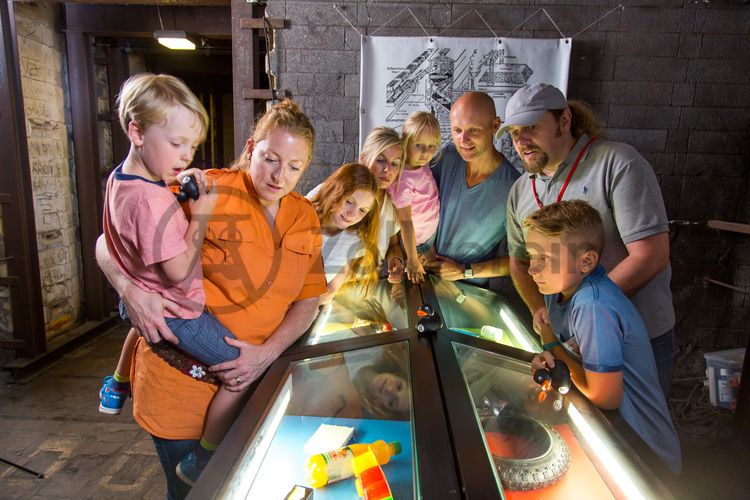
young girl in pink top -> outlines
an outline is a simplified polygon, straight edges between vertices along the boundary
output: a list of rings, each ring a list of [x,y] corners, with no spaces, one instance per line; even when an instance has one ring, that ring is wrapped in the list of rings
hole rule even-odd
[[[439,151],[441,143],[440,125],[437,120],[431,113],[420,111],[411,114],[404,123],[402,134],[406,158],[405,166],[399,180],[387,189],[397,210],[402,230],[402,239],[407,257],[406,272],[409,279],[416,284],[422,282],[425,271],[418,255],[429,252],[434,245],[439,218],[440,208],[437,185],[430,171],[430,163]]]

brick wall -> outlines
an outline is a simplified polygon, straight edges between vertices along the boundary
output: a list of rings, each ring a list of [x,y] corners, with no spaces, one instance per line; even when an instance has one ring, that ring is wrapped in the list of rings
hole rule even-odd
[[[699,224],[672,226],[673,288],[677,313],[677,333],[683,356],[677,370],[691,371],[702,366],[700,352],[722,347],[743,346],[747,343],[750,296],[704,283],[705,276],[750,287],[750,237],[708,230],[703,222],[713,219],[750,222],[750,206],[745,197],[748,188],[747,149],[750,120],[750,35],[750,6],[728,1],[697,2],[692,0],[624,1],[625,9],[612,14],[573,39],[569,96],[590,102],[607,124],[609,138],[630,142],[652,163],[661,185],[670,219],[685,219]],[[277,64],[280,88],[289,89],[315,123],[319,135],[312,166],[298,187],[303,192],[324,179],[338,164],[355,159],[358,145],[359,35],[335,12],[332,1],[270,1],[266,14],[290,20],[288,29],[277,30]],[[475,8],[500,36],[504,35],[542,6],[567,36],[573,35],[620,3],[583,0],[534,1],[504,0],[483,2],[430,0],[422,2],[334,2],[363,34],[371,33],[408,5],[430,34],[435,34]],[[559,36],[551,22],[540,11],[514,33],[514,37],[550,38]],[[440,35],[451,36],[492,36],[476,15],[470,14]],[[422,30],[406,12],[378,31],[379,35],[421,35]]]
[[[43,297],[45,326],[48,339],[76,325],[80,317],[81,302],[80,255],[77,227],[78,216],[74,190],[74,177],[69,151],[70,130],[66,124],[70,122],[66,98],[65,51],[64,38],[61,32],[61,15],[57,4],[29,4],[17,3],[15,7],[17,32],[31,174]]]

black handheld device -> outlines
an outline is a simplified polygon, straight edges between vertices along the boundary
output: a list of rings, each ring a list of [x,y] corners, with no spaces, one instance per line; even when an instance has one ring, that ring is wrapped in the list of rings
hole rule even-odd
[[[432,306],[428,304],[423,304],[417,311],[417,315],[419,318],[416,328],[418,332],[422,333],[429,332],[435,332],[443,326],[442,320],[437,312],[435,312]]]
[[[565,394],[569,392],[571,385],[571,380],[570,371],[566,363],[559,359],[555,358],[555,366],[551,368],[545,368],[537,370],[533,376],[534,381],[547,389],[551,387],[561,394]]]
[[[199,189],[194,177],[192,175],[185,177],[181,180],[180,191],[176,195],[178,202],[182,203],[188,200],[189,198],[193,200],[197,200],[200,194]]]

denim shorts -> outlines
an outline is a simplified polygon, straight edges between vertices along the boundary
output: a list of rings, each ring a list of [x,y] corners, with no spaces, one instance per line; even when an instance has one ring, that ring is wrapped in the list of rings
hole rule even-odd
[[[224,337],[237,338],[228,330],[210,313],[204,310],[199,317],[194,319],[171,318],[165,317],[167,325],[179,340],[177,348],[199,361],[209,366],[236,359],[239,355],[239,349],[229,345],[225,342]],[[124,303],[120,300],[119,308],[121,317],[130,323]]]
[[[436,240],[436,236],[437,232],[436,232],[423,243],[417,245],[416,249],[419,254],[423,254],[427,252],[433,248],[435,244]]]

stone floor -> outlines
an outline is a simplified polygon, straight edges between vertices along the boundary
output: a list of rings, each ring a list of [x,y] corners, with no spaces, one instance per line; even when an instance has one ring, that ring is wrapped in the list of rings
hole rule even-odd
[[[0,499],[33,498],[55,498],[160,499],[165,497],[166,490],[161,469],[149,437],[133,422],[130,403],[119,417],[106,416],[98,412],[97,394],[102,377],[112,372],[125,333],[122,328],[116,328],[69,355],[25,384],[0,384],[0,457],[44,474],[44,480],[0,462]],[[676,499],[740,500],[750,498],[750,476],[747,472],[747,448],[732,437],[731,428],[719,428],[716,434],[723,437],[717,441],[693,440],[687,434],[682,436],[684,472],[681,479],[672,488]],[[727,427],[728,418],[724,418],[722,426]]]
[[[103,377],[112,372],[125,332],[120,328],[100,337],[66,357],[24,385],[14,384],[0,386],[0,457],[44,474],[44,480],[0,462],[0,498],[53,498],[162,499],[167,495],[162,471],[149,436],[132,420],[131,405],[127,403],[121,416],[110,416],[99,413],[97,393]]]

